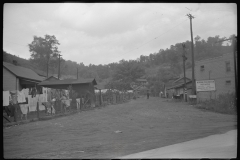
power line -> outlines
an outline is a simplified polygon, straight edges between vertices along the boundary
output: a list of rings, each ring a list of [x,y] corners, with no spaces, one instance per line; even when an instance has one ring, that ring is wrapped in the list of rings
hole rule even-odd
[[[162,34],[144,43],[140,46],[134,49],[124,53],[125,54],[133,51],[140,48],[154,40],[165,34],[171,30],[175,28],[187,20],[187,19],[184,21],[183,21],[172,28],[168,30]]]
[[[6,40],[3,41],[6,42],[7,42],[18,45],[22,47],[27,47],[29,45],[24,45],[13,42]]]

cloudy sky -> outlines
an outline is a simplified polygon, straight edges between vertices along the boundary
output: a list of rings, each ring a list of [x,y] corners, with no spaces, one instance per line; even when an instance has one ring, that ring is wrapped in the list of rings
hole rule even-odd
[[[51,3],[18,3],[7,3],[4,4],[3,27],[3,50],[9,53],[26,59],[30,59],[30,53],[27,45],[33,41],[33,36],[44,37],[45,34],[54,35],[60,43],[59,48],[64,59],[74,61],[78,63],[82,62],[86,65],[93,64],[108,64],[114,62],[118,62],[122,59],[126,60],[139,58],[142,55],[146,55],[157,52],[161,49],[165,49],[177,43],[185,42],[187,40],[191,40],[190,31],[190,21],[186,15],[190,13],[195,17],[193,20],[193,37],[199,35],[202,39],[206,39],[211,36],[228,37],[233,34],[237,35],[237,5],[229,3],[156,3]]]

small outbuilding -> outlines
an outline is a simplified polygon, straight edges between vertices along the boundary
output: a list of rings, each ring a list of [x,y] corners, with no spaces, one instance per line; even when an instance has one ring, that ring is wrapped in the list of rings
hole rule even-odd
[[[90,100],[90,103],[92,107],[95,107],[95,97],[94,86],[98,84],[97,83],[95,79],[93,78],[88,79],[84,79],[80,78],[82,79],[72,79],[58,80],[54,80],[48,79],[38,84],[40,86],[46,87],[49,88],[58,89],[62,89],[66,90],[71,86],[74,91],[78,94],[77,97],[78,98],[82,98],[84,97]]]

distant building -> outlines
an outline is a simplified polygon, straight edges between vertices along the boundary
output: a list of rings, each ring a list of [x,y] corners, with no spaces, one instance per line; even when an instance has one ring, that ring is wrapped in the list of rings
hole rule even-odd
[[[172,81],[171,84],[166,86],[166,93],[168,93],[169,98],[173,98],[171,97],[176,96],[180,98],[178,99],[183,99],[184,89],[184,77],[181,77],[177,79]],[[185,79],[186,83],[186,89],[187,95],[190,95],[191,93],[191,87],[192,89],[191,84],[192,84],[191,81],[192,83],[191,79],[190,79],[186,77]]]
[[[201,60],[195,62],[195,79],[196,81],[203,80],[214,80],[215,82],[215,86],[216,90],[215,91],[201,92],[197,92],[197,96],[198,100],[203,101],[201,100],[216,99],[219,94],[235,92],[235,83],[234,64],[233,53],[227,53],[217,57]],[[192,70],[190,69],[186,71],[186,76],[190,79],[192,79]],[[180,75],[183,76],[183,73]]]
[[[143,78],[138,78],[140,79],[136,79],[135,82],[137,85],[142,85],[146,86],[148,83],[148,81],[147,80]]]

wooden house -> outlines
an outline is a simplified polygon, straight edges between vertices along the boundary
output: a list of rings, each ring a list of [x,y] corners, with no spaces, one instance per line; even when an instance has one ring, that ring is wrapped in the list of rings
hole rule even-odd
[[[22,88],[26,88],[35,86],[37,84],[43,80],[44,78],[39,76],[37,73],[32,70],[28,68],[23,67],[9,63],[5,62],[3,62],[3,91],[7,91],[22,90]]]

